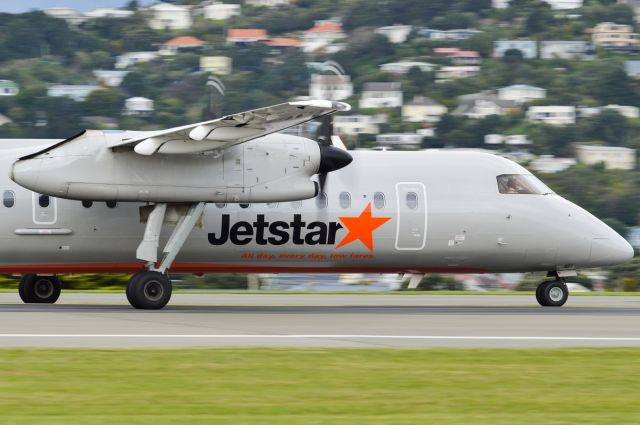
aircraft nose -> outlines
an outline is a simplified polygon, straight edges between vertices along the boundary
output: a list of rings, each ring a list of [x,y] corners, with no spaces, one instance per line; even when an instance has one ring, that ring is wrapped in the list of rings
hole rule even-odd
[[[18,184],[28,189],[34,190],[37,185],[40,169],[42,159],[30,159],[28,160],[19,160],[13,163],[9,173],[9,177]]]
[[[592,263],[600,265],[612,265],[626,262],[632,259],[635,253],[633,247],[622,237],[613,231],[610,231],[611,234],[606,236],[597,236],[592,238],[590,259]]]

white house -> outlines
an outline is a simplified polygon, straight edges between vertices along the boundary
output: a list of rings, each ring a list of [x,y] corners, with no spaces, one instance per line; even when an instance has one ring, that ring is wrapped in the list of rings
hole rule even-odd
[[[18,94],[19,92],[19,87],[14,81],[10,80],[0,80],[0,96],[14,96]]]
[[[98,8],[92,11],[86,13],[85,16],[91,19],[105,18],[116,19],[121,19],[128,18],[134,15],[134,11],[124,9],[110,8],[102,7],[104,8]]]
[[[380,69],[384,72],[396,75],[404,75],[408,73],[410,69],[415,67],[419,69],[423,72],[432,72],[437,66],[433,64],[425,62],[411,61],[400,61],[398,62],[387,63],[380,65]]]
[[[123,54],[116,57],[115,68],[118,69],[124,69],[137,64],[142,63],[148,62],[153,60],[159,56],[158,52],[129,52]]]
[[[597,46],[610,49],[623,48],[632,48],[640,45],[640,34],[633,31],[633,27],[631,25],[619,24],[608,22],[603,22],[598,24],[590,30],[592,37],[593,44]]]
[[[504,9],[509,7],[510,0],[492,0],[492,7],[495,8],[500,9]]]
[[[372,108],[386,108],[401,107],[403,103],[403,93],[401,89],[401,83],[397,82],[372,82],[370,83],[365,83],[359,105],[359,107],[363,109]]]
[[[116,87],[120,86],[124,78],[130,71],[116,70],[94,70],[93,73],[97,80],[107,86],[112,87]]]
[[[125,104],[124,108],[123,115],[136,116],[147,116],[151,115],[154,111],[154,101],[150,99],[142,97],[132,97],[125,100]]]
[[[517,111],[520,109],[518,104],[511,100],[504,100],[488,90],[483,92],[475,93],[464,95],[458,97],[458,105],[452,113],[455,116],[462,116],[475,119],[481,119],[493,115],[504,115],[512,111]]]
[[[447,107],[437,102],[430,98],[422,96],[416,96],[409,102],[403,105],[402,110],[402,115],[403,121],[410,122],[430,122],[432,123],[440,121],[442,116],[447,113],[448,109]]]
[[[232,70],[232,60],[230,57],[222,56],[200,56],[200,69],[211,73],[217,75],[229,75]]]
[[[557,10],[568,10],[580,8],[583,6],[583,0],[541,0],[543,1],[551,6],[552,9]]]
[[[425,28],[418,31],[418,34],[431,40],[443,40],[460,41],[468,39],[477,34],[484,32],[479,30],[473,29],[455,29],[445,30],[433,29]]]
[[[353,95],[353,85],[351,82],[349,75],[336,75],[312,74],[310,84],[309,95],[311,99],[322,99],[338,101],[346,99]]]
[[[527,110],[526,115],[527,120],[533,122],[539,122],[551,125],[561,125],[574,124],[576,121],[576,108],[573,106],[532,106]]]
[[[68,85],[59,84],[55,85],[51,85],[47,90],[47,96],[52,97],[67,97],[79,102],[86,100],[90,93],[96,90],[100,90],[100,87],[96,85]]]
[[[271,8],[291,5],[292,0],[244,0],[244,4],[256,7],[266,7]]]
[[[504,57],[505,53],[510,50],[517,50],[521,52],[523,58],[528,59],[533,59],[537,57],[537,42],[534,40],[529,40],[524,39],[520,40],[499,40],[494,42],[494,49],[493,56],[497,58]]]
[[[600,163],[604,163],[606,169],[632,170],[635,168],[636,156],[635,149],[625,148],[627,147],[605,146],[583,145],[576,145],[576,152],[578,161],[590,165]]]
[[[518,103],[523,103],[534,100],[542,99],[546,98],[546,91],[545,89],[529,85],[521,84],[516,84],[498,89],[498,98],[505,100],[512,100]]]
[[[422,135],[415,133],[388,133],[384,134],[380,134],[376,136],[376,142],[378,145],[385,146],[391,145],[394,146],[400,146],[416,148],[420,147],[423,137]]]
[[[601,108],[608,110],[613,110],[617,112],[621,115],[627,118],[631,119],[635,119],[640,117],[640,110],[638,107],[626,105],[609,104]]]
[[[480,66],[472,65],[462,65],[460,66],[444,66],[439,69],[436,73],[436,80],[439,82],[445,82],[453,79],[468,78],[477,76],[480,72]]]
[[[404,43],[408,37],[411,32],[413,27],[410,25],[393,25],[391,26],[386,26],[377,28],[374,32],[377,34],[384,35],[392,43],[397,44]]]
[[[308,52],[314,52],[318,50],[326,48],[339,40],[346,38],[341,25],[341,24],[329,21],[320,21],[310,29],[306,31],[303,37],[304,45],[303,51]]]
[[[541,41],[539,46],[540,50],[540,59],[584,59],[592,57],[594,53],[594,49],[592,45],[585,41],[564,41],[561,40],[557,41]]]
[[[541,155],[535,159],[530,162],[528,168],[529,168],[537,172],[546,173],[555,173],[563,171],[576,164],[576,160],[572,158],[567,158],[555,157],[551,155]]]
[[[152,29],[159,30],[175,30],[188,29],[193,25],[190,8],[169,3],[158,3],[147,8],[145,12],[149,15],[148,24]]]
[[[386,114],[368,115],[342,115],[338,114],[334,116],[333,122],[334,130],[338,135],[345,136],[356,136],[359,134],[378,134],[380,131],[380,124],[386,123],[387,119]]]
[[[241,11],[241,5],[237,4],[229,4],[218,2],[206,5],[202,8],[203,14],[206,19],[217,20],[226,20],[234,16],[240,15]]]
[[[81,24],[87,21],[88,19],[83,13],[78,10],[72,8],[60,7],[55,7],[43,10],[45,14],[51,17],[65,20],[69,25],[76,26]]]

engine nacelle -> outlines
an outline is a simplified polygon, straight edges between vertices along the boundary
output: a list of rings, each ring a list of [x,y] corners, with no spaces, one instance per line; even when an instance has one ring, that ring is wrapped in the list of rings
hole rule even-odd
[[[229,202],[236,203],[296,201],[317,196],[317,184],[310,178],[320,171],[327,172],[350,163],[350,154],[332,147],[320,146],[314,141],[305,138],[278,133],[203,154],[166,155],[159,153],[148,156],[138,154],[132,150],[111,150],[110,139],[115,135],[99,131],[88,131],[84,135],[41,153],[27,156],[15,162],[10,173],[12,180],[30,190],[55,197],[79,200],[104,201],[193,202]]]

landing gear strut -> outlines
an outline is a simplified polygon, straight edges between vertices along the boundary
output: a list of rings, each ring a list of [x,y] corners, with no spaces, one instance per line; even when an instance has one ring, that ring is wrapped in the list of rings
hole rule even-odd
[[[19,293],[21,300],[25,303],[43,303],[52,304],[56,302],[60,295],[61,291],[61,284],[59,280],[56,276],[42,276],[34,274],[27,274],[22,276],[19,285]]]
[[[541,306],[550,307],[559,307],[565,304],[569,296],[569,292],[566,284],[564,280],[558,277],[556,280],[545,281],[539,285],[536,291],[536,299]]]
[[[148,217],[143,239],[136,252],[137,258],[146,262],[146,270],[134,274],[127,284],[126,295],[129,302],[135,309],[161,309],[169,302],[172,291],[172,285],[167,272],[192,230],[199,222],[206,204],[202,202],[185,205],[168,205],[164,203],[156,203]],[[170,208],[171,215],[180,217],[176,222],[176,226],[168,241],[163,249],[163,257],[158,267],[155,266],[158,260],[157,251],[159,244],[160,234],[168,207]]]

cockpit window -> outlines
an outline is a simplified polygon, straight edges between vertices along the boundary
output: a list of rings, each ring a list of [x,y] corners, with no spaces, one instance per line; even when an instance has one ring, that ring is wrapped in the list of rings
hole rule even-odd
[[[533,175],[509,174],[505,174],[497,176],[497,181],[500,194],[533,194],[544,195],[554,193],[548,187]]]

